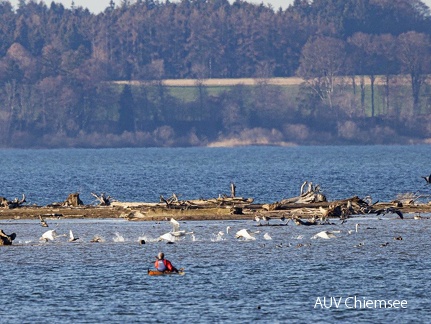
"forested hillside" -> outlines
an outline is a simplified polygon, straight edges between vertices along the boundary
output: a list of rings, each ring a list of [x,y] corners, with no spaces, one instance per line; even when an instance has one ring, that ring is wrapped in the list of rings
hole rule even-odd
[[[209,0],[155,1],[149,0],[123,1],[118,8],[111,2],[103,12],[96,15],[80,7],[65,8],[60,4],[20,0],[18,8],[13,8],[9,1],[0,1],[0,147],[67,147],[172,146],[242,144],[345,144],[418,143],[431,141],[431,18],[429,8],[418,0],[296,0],[287,10],[277,10],[268,6],[250,4],[245,1]],[[253,78],[255,85],[209,86],[205,81],[217,78]],[[303,81],[300,85],[272,85],[270,78],[300,77]],[[172,87],[165,79],[195,79],[193,87]]]

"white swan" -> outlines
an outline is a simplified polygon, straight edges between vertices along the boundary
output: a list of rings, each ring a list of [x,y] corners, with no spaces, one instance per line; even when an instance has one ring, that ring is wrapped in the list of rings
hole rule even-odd
[[[172,217],[170,221],[173,225],[173,227],[171,233],[170,231],[171,235],[172,235],[176,237],[181,237],[186,235],[187,234],[193,234],[193,232],[187,232],[184,230],[180,230],[180,225],[178,221],[177,221],[173,218]]]
[[[166,233],[162,235],[158,238],[159,241],[164,240],[170,242],[174,242],[176,241],[178,237],[177,237],[173,235],[171,234],[173,233]]]
[[[242,229],[236,233],[235,238],[238,238],[236,239],[242,238],[246,240],[254,240],[256,239],[253,233],[252,233],[246,229]]]
[[[321,232],[320,232],[316,234],[311,238],[314,239],[320,238],[324,239],[328,239],[335,238],[337,237],[332,233],[334,232],[327,231],[323,231]]]
[[[53,241],[58,235],[56,231],[54,230],[49,230],[42,234],[42,235],[40,239],[46,242],[49,240]]]
[[[264,237],[265,240],[272,240],[272,237],[267,233],[265,233],[263,237]]]
[[[123,242],[125,241],[124,237],[119,233],[117,232],[113,234],[115,234],[115,238],[114,236],[113,241],[118,243],[119,242]]]
[[[224,240],[224,233],[223,231],[219,231],[215,238],[215,241],[219,241]]]
[[[178,237],[184,236],[187,233],[183,230],[180,230],[180,225],[178,221],[177,221],[173,218],[171,218],[170,222],[172,223],[173,227],[171,232],[171,235]]]
[[[182,237],[189,234],[193,234],[193,232],[187,232],[184,230],[180,230],[180,225],[178,221],[177,221],[173,218],[171,218],[170,221],[172,223],[172,227],[173,226],[171,231],[160,236],[159,236],[158,240],[161,241],[161,240],[165,240],[169,242],[174,242],[180,237]]]
[[[180,230],[179,229],[180,225],[178,221],[177,221],[173,218],[171,218],[170,222],[172,223],[173,227],[172,232],[176,232]]]
[[[358,231],[358,227],[359,229],[360,224],[356,223],[355,226],[355,233],[359,232]],[[348,233],[348,234],[352,234],[354,231],[353,230],[349,230]]]

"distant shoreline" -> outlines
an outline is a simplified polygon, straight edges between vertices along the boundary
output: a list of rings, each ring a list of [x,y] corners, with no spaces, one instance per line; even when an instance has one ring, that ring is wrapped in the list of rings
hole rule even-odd
[[[145,81],[141,80],[133,80],[129,81],[125,80],[108,82],[110,83],[123,85],[126,84],[138,86],[138,85],[153,84],[160,82],[165,86],[176,87],[194,87],[200,84],[211,87],[222,87],[242,85],[253,86],[263,83],[268,85],[281,86],[298,86],[305,82],[304,79],[297,77],[286,77],[284,78],[281,77],[277,78],[222,78],[200,79],[169,79]],[[334,78],[340,82],[352,82],[352,77],[348,76],[342,76]],[[375,85],[384,84],[384,76],[376,76]],[[364,81],[365,85],[370,85],[370,78],[364,75]],[[361,76],[355,76],[355,81],[358,85],[359,83]],[[405,77],[401,75],[398,77]]]

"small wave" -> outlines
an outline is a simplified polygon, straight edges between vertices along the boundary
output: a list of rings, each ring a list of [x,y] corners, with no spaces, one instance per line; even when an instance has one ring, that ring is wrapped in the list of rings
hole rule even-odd
[[[298,235],[296,236],[292,236],[292,239],[301,240],[302,240],[304,236],[302,235]]]
[[[227,240],[219,233],[217,234],[212,234],[211,241],[214,242],[222,241]]]

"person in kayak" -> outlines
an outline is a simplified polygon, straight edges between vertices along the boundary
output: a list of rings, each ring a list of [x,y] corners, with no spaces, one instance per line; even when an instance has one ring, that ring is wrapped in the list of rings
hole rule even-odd
[[[165,271],[174,272],[178,273],[178,270],[174,267],[170,261],[164,258],[164,254],[163,252],[159,252],[157,256],[156,255],[155,267],[158,271],[165,272]]]

